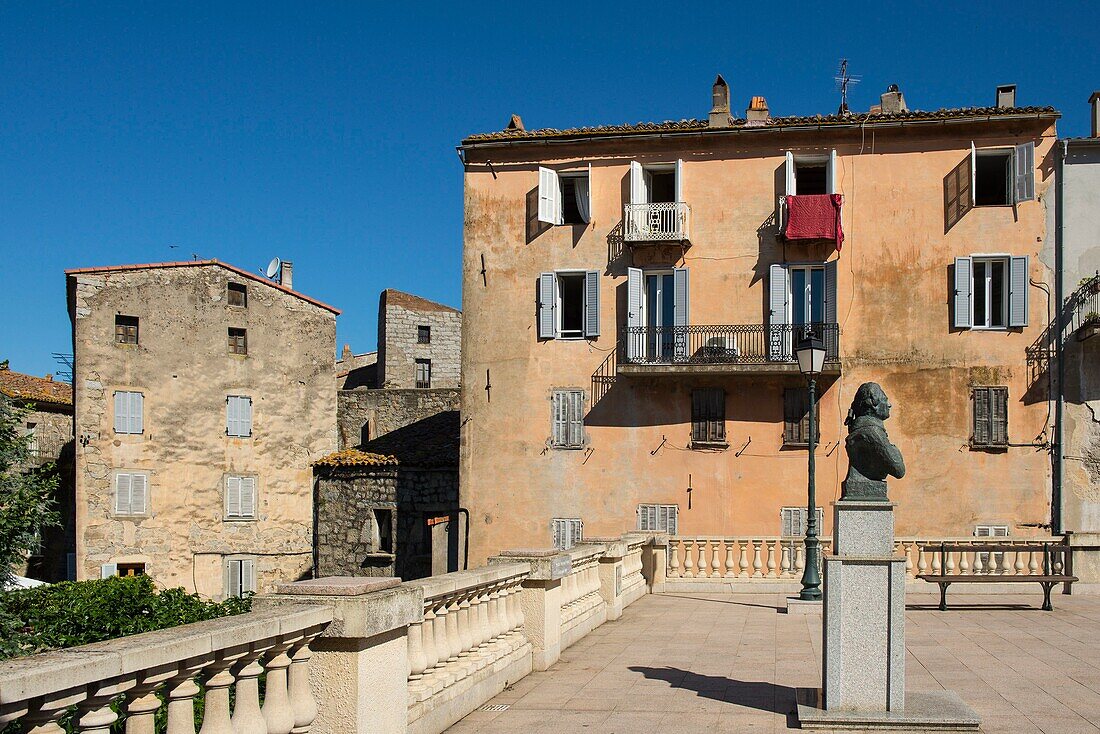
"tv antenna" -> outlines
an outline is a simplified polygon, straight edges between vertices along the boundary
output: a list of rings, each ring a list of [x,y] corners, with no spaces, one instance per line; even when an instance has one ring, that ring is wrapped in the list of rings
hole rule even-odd
[[[846,115],[850,112],[847,98],[849,87],[861,82],[861,76],[853,76],[848,73],[848,59],[842,58],[840,61],[838,70],[834,79],[837,91],[841,92],[841,104],[838,110],[838,114],[842,115]]]
[[[282,261],[277,257],[273,257],[265,269],[265,276],[277,283],[281,283],[282,269]]]

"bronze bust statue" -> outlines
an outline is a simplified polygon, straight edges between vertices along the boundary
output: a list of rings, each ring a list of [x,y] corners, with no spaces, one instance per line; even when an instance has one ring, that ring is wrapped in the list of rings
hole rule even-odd
[[[886,476],[902,478],[905,472],[903,458],[899,449],[889,441],[883,422],[890,416],[891,406],[884,391],[877,383],[869,382],[861,385],[857,390],[845,423],[850,428],[845,443],[850,466],[842,486],[841,499],[868,501],[887,501]]]

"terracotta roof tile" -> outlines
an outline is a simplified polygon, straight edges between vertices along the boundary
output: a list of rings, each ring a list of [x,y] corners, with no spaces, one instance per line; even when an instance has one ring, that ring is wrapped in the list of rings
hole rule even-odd
[[[397,457],[362,451],[353,448],[335,452],[313,462],[312,466],[327,467],[381,466],[398,466],[398,461]]]
[[[10,398],[57,405],[72,405],[72,387],[67,383],[12,371],[8,369],[0,369],[0,392]]]
[[[457,313],[461,313],[458,309],[411,294],[393,289],[385,289],[382,294],[382,302],[387,305],[398,305],[412,310],[423,311],[435,311]]]

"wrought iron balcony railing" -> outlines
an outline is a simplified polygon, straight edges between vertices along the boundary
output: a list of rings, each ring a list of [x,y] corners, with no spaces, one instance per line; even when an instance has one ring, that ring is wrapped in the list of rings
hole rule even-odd
[[[664,202],[647,204],[630,204],[625,206],[624,217],[624,241],[629,242],[680,241],[687,240],[690,214],[690,207],[685,202]]]
[[[619,364],[683,365],[696,364],[747,364],[790,363],[795,361],[794,349],[807,333],[815,334],[824,344],[826,349],[826,364],[837,364],[839,360],[839,328],[837,323],[813,323],[796,325],[700,325],[669,327],[625,327],[620,347]]]

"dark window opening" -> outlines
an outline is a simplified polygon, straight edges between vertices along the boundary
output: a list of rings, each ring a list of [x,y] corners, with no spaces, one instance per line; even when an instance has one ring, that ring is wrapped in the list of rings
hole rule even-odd
[[[417,343],[422,344],[430,344],[431,340],[431,327],[426,325],[417,325]]]
[[[650,203],[655,203],[676,202],[676,176],[674,171],[651,171],[649,174]]]
[[[784,445],[793,446],[807,446],[809,442],[809,396],[807,388],[789,388],[784,390]],[[817,418],[814,435],[815,443],[820,441],[820,416]]]
[[[1011,151],[980,151],[976,154],[975,189],[975,205],[982,206],[1008,205],[1012,203],[1011,195],[1012,155]]]
[[[243,355],[247,354],[247,329],[229,327],[228,330],[228,343],[229,353]]]
[[[117,575],[121,577],[130,577],[144,575],[145,573],[145,563],[119,563],[117,566]]]
[[[431,360],[425,359],[417,359],[415,362],[415,368],[416,388],[431,388]]]
[[[386,553],[393,554],[392,515],[391,510],[387,509],[373,509],[376,531],[377,532],[376,539],[375,552]]]
[[[115,327],[116,343],[125,344],[138,344],[139,331],[139,321],[138,317],[120,315],[116,315],[115,320]]]
[[[1006,283],[1007,271],[1006,259],[974,259],[973,264],[973,287],[972,291],[973,311],[973,326],[978,327],[1002,327],[1006,326],[1007,297]]]
[[[361,437],[360,446],[364,445],[371,440],[370,430],[370,426],[369,422],[364,423],[361,429]]]
[[[577,204],[577,200],[576,185],[577,177],[573,176],[564,176],[560,177],[562,193],[562,224],[584,224],[586,223]]]
[[[585,277],[583,273],[558,276],[561,307],[561,320],[559,332],[562,337],[579,337],[584,335],[584,293]]]
[[[227,287],[228,299],[228,305],[236,307],[247,307],[247,290],[245,284],[229,283]]]
[[[722,388],[704,388],[692,390],[692,444],[726,444],[725,419],[725,394]]]
[[[814,195],[827,194],[827,167],[824,163],[820,164],[800,164],[796,163],[796,195]]]

